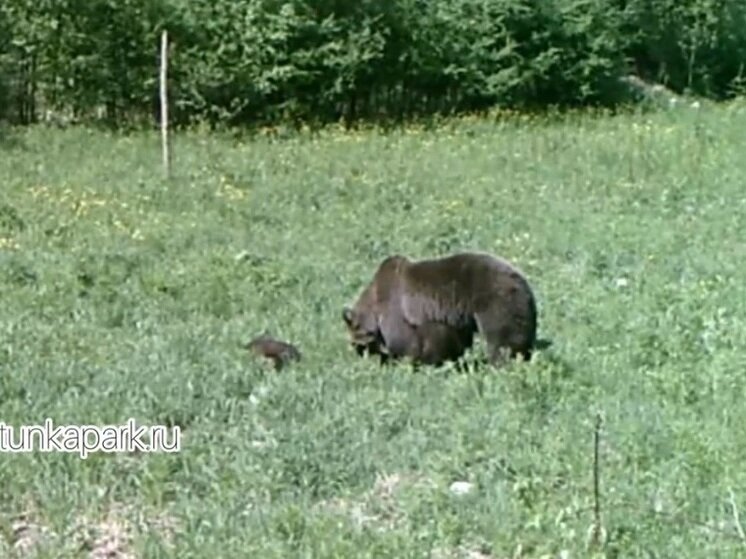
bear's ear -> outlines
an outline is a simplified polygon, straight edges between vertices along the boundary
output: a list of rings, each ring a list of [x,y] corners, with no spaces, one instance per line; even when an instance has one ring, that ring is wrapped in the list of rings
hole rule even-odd
[[[353,310],[348,307],[344,307],[342,313],[342,317],[344,321],[348,326],[352,326],[353,322]]]

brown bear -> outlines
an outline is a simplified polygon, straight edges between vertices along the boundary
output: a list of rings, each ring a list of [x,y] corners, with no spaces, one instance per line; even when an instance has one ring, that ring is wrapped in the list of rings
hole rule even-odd
[[[446,360],[457,360],[472,345],[473,335],[477,330],[486,341],[489,361],[497,365],[520,355],[529,361],[536,345],[537,311],[534,294],[523,273],[505,260],[485,253],[464,252],[441,258],[412,261],[401,255],[390,256],[381,263],[371,282],[360,295],[353,308],[344,307],[342,314],[353,346],[360,355],[367,353],[380,355],[382,360],[410,357],[415,363],[439,364]]]

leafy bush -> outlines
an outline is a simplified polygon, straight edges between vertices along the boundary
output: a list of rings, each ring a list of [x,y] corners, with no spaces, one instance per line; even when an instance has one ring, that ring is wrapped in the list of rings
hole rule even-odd
[[[661,82],[678,91],[687,90],[698,93],[722,98],[740,90],[743,84],[744,62],[746,58],[746,4],[727,0],[617,0],[614,7],[622,11],[624,23],[619,33],[627,40],[626,50],[635,62],[638,72],[642,75]]]

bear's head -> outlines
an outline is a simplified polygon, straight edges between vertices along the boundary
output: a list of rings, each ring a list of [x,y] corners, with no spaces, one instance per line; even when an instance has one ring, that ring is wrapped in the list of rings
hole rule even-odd
[[[342,313],[342,317],[346,326],[350,340],[351,345],[360,356],[367,354],[372,355],[378,355],[382,356],[387,354],[386,348],[378,326],[376,316],[370,312],[364,312],[344,306]]]

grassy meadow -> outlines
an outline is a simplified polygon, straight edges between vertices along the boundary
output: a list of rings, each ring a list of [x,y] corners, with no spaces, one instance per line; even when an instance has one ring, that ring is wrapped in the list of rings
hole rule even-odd
[[[0,557],[261,558],[733,558],[746,555],[738,520],[746,521],[746,242],[746,104],[647,113],[559,118],[460,119],[431,128],[246,136],[191,131],[174,137],[174,175],[168,182],[161,175],[158,133],[115,134],[86,128],[9,130],[0,139],[0,420],[13,427],[52,419],[58,424],[118,425],[133,417],[142,425],[179,425],[183,431],[179,454],[97,453],[83,459],[62,452],[0,455]],[[340,312],[359,292],[384,257],[395,252],[418,258],[444,255],[467,248],[505,256],[525,271],[535,289],[540,307],[540,336],[554,341],[530,363],[459,373],[451,366],[414,372],[405,364],[387,368],[357,357],[348,346]],[[304,360],[277,374],[246,354],[239,344],[264,331],[299,345]],[[605,536],[599,546],[588,544],[593,517],[593,436],[596,413],[601,415],[601,510]],[[473,483],[471,492],[460,496],[449,489],[457,480]]]

